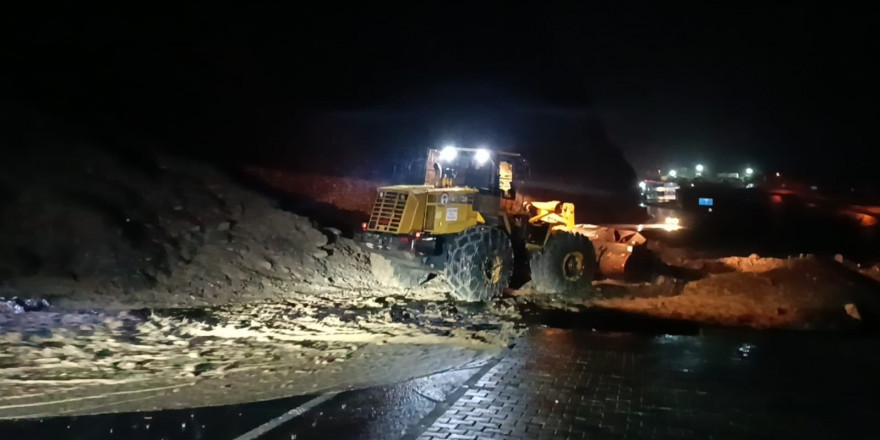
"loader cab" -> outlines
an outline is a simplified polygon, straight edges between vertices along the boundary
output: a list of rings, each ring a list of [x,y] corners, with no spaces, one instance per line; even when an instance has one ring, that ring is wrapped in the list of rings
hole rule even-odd
[[[441,150],[433,149],[429,150],[426,166],[425,184],[436,188],[469,187],[477,189],[480,194],[496,196],[511,200],[516,198],[515,170],[527,168],[525,162],[519,154],[493,151],[482,149],[446,147]]]

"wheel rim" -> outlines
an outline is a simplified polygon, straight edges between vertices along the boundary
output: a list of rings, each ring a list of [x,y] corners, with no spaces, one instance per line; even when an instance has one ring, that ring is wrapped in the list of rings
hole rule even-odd
[[[571,281],[576,281],[582,277],[584,265],[584,257],[582,253],[577,251],[575,252],[570,252],[563,257],[562,266],[563,274],[566,280]]]
[[[489,283],[494,285],[501,281],[503,265],[503,259],[499,256],[495,256],[488,259],[484,268],[484,275]]]

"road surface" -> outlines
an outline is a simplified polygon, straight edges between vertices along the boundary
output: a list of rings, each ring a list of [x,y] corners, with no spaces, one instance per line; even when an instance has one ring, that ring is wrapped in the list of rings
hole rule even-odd
[[[699,335],[669,335],[536,327],[505,353],[483,362],[393,385],[338,393],[326,393],[254,403],[188,410],[0,421],[0,438],[239,439],[252,438],[269,439],[352,438],[368,439],[501,438],[670,438],[877,438],[873,427],[880,414],[875,392],[880,386],[880,353],[876,336],[785,332],[712,332]]]

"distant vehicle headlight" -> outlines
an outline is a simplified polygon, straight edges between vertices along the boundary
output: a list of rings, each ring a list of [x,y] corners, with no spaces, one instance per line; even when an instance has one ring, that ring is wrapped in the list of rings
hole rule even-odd
[[[670,231],[675,231],[681,229],[680,220],[678,217],[665,217],[664,222],[663,229]]]

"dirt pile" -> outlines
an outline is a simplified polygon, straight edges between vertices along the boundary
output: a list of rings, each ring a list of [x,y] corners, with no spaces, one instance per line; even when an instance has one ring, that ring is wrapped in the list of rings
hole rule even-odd
[[[19,165],[0,177],[0,283],[5,297],[46,298],[55,305],[86,306],[93,302],[105,306],[166,306],[218,304],[282,296],[290,290],[314,290],[330,288],[361,288],[369,284],[368,258],[335,230],[321,230],[307,218],[278,209],[273,201],[262,195],[246,189],[215,168],[165,156],[117,154],[82,146],[57,153],[2,159]]]
[[[594,305],[666,318],[690,320],[726,325],[746,326],[758,328],[836,328],[854,324],[846,305],[857,305],[859,310],[877,310],[877,285],[835,262],[811,257],[784,259],[762,258],[753,255],[747,258],[733,257],[717,260],[734,271],[724,273],[713,273],[703,278],[685,284],[679,295],[659,297],[637,297],[633,296],[595,301]]]
[[[795,259],[763,258],[756,254],[752,254],[747,257],[731,257],[721,258],[716,260],[725,266],[741,273],[761,273],[785,267],[791,267],[800,260]]]

